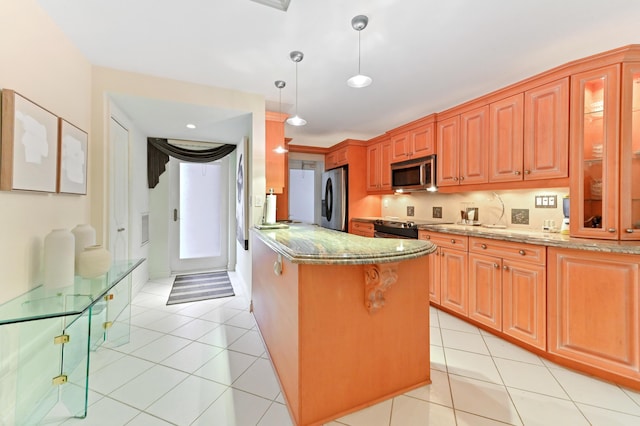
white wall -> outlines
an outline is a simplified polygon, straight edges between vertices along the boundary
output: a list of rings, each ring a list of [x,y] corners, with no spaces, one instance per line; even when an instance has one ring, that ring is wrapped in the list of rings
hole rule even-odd
[[[34,0],[2,0],[0,13],[4,19],[0,28],[0,57],[2,61],[0,68],[0,88],[14,90],[55,114],[64,118],[89,133],[89,146],[93,141],[90,126],[91,67],[89,63],[53,23]],[[42,240],[53,228],[71,228],[81,223],[89,223],[89,211],[91,192],[86,196],[19,192],[0,192],[0,272],[0,303],[11,299],[35,286],[40,280]],[[93,164],[89,160],[88,173],[93,173]]]

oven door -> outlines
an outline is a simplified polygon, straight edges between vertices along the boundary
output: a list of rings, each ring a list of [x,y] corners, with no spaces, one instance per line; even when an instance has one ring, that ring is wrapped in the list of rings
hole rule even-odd
[[[385,238],[406,239],[415,239],[407,236],[392,234],[380,231],[375,231],[374,234],[374,238]]]

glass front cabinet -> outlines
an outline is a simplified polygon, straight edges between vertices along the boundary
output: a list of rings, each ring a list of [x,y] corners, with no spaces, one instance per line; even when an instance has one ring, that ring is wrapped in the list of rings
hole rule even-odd
[[[640,240],[640,63],[620,63],[571,75],[571,150],[570,231],[572,237],[630,240]]]

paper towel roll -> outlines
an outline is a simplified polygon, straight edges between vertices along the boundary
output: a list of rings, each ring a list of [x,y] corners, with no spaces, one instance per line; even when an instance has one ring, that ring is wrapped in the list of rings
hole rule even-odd
[[[270,194],[266,196],[266,203],[265,224],[276,224],[276,195]]]

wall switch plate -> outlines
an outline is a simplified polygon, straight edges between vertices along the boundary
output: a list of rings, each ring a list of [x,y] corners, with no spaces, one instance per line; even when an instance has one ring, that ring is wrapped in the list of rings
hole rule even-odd
[[[553,208],[557,207],[557,196],[555,195],[536,195],[535,198],[535,208]]]
[[[442,218],[442,207],[432,207],[432,218]]]
[[[529,209],[512,209],[511,212],[511,223],[513,224],[528,225],[529,223]]]
[[[407,206],[407,216],[410,216],[408,217],[414,216],[414,212],[415,212],[414,206]]]

